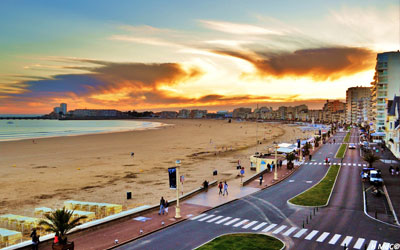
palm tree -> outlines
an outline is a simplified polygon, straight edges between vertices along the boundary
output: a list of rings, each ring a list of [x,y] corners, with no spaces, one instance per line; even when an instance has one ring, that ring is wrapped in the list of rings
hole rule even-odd
[[[365,161],[369,163],[369,167],[373,168],[372,167],[373,163],[378,160],[380,159],[380,157],[371,152],[369,152],[365,154],[363,158]]]
[[[293,168],[293,164],[292,161],[294,161],[296,157],[294,153],[288,153],[286,156],[286,160],[288,161],[287,164],[287,169],[291,169]]]
[[[58,209],[53,211],[49,214],[45,214],[46,219],[39,222],[39,226],[40,225],[45,227],[45,231],[54,233],[58,234],[59,238],[60,245],[64,245],[67,244],[67,238],[66,234],[76,226],[81,225],[80,220],[88,218],[85,216],[80,216],[74,219],[73,216],[74,211],[68,210],[64,208],[62,209]]]
[[[310,155],[308,154],[310,153],[309,150],[311,147],[311,146],[308,142],[303,146],[304,152],[304,156]]]
[[[321,139],[321,137],[316,137],[315,140],[315,147],[318,147],[319,145],[319,143]]]

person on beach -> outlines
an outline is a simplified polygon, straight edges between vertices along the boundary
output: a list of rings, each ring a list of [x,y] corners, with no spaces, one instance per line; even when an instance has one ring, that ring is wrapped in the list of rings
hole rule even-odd
[[[220,182],[218,186],[219,190],[219,195],[223,194],[222,190],[223,186],[222,182]]]
[[[165,200],[165,211],[168,216],[168,209],[169,205],[168,200]]]
[[[161,197],[160,202],[160,210],[158,214],[160,215],[162,213],[164,216],[165,209],[164,211],[165,205],[165,201],[163,197]]]
[[[227,195],[228,197],[228,192],[227,188],[228,190],[228,185],[226,181],[224,181],[224,187],[223,196],[224,196],[226,192]]]

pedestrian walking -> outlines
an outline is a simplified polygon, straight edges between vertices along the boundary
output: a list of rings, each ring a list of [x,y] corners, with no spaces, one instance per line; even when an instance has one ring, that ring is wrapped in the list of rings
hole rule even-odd
[[[328,157],[325,158],[325,163],[328,164]]]
[[[398,166],[396,168],[396,175],[398,176],[400,174],[400,170]]]
[[[165,200],[165,211],[168,216],[168,212],[169,204],[168,200]]]
[[[267,167],[269,172],[271,172],[271,166],[268,162]]]
[[[389,169],[389,174],[393,173],[392,172],[393,166],[390,166]]]
[[[391,173],[392,176],[396,175],[395,174],[395,170],[396,169],[392,168]]]
[[[313,160],[312,159],[312,155],[310,153],[309,157],[309,161]]]
[[[259,184],[261,187],[263,179],[263,175],[260,175],[259,180],[260,180]]]
[[[219,187],[219,195],[223,194],[222,189],[223,189],[223,185],[222,182],[219,182],[218,189]]]
[[[39,237],[40,237],[37,233],[36,228],[33,228],[31,233],[30,236],[32,239],[32,250],[38,250],[39,241]]]
[[[225,193],[226,193],[228,197],[228,185],[226,181],[224,181],[224,188],[223,195],[224,197]]]
[[[163,197],[161,197],[160,202],[160,209],[158,214],[160,215],[162,213],[164,216],[165,211],[164,207],[165,209],[165,201]]]
[[[279,160],[279,165],[281,169],[283,162],[282,160]]]

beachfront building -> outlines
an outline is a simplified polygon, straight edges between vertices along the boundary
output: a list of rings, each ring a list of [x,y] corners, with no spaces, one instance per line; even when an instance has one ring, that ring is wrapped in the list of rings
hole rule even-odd
[[[259,107],[261,108],[256,108],[252,114],[252,118],[259,119],[268,119],[269,115],[269,113],[273,112],[271,107],[270,108],[266,107]]]
[[[384,131],[386,123],[387,109],[388,99],[394,98],[395,95],[400,97],[400,52],[398,51],[396,52],[391,52],[379,53],[377,56],[377,60],[375,70],[374,81],[370,84],[372,84],[372,99],[374,114],[373,126],[376,131]]]
[[[337,100],[331,101],[327,100],[323,107],[323,121],[327,123],[334,123],[332,122],[339,123],[344,123],[345,121],[345,114],[346,104]]]
[[[241,108],[237,108],[233,110],[233,118],[239,118],[244,119],[249,118],[247,117],[251,114],[252,110],[253,109],[249,108],[239,107]]]
[[[176,111],[162,111],[157,114],[160,117],[158,118],[168,119],[172,119],[177,118],[178,114]]]
[[[208,111],[206,110],[191,110],[190,113],[189,117],[193,119],[197,119],[206,118],[207,114]]]
[[[351,124],[358,124],[367,125],[370,118],[371,120],[372,112],[371,87],[352,87],[347,89],[346,94],[346,123]]]
[[[190,110],[186,109],[181,109],[183,110],[179,110],[178,115],[177,117],[180,118],[185,119],[189,118],[190,112]]]
[[[400,136],[400,96],[395,96],[393,99],[388,101],[387,116],[386,124],[385,129],[385,142],[388,149],[398,158],[400,158],[400,144],[399,140]]]
[[[60,110],[64,116],[65,115],[67,114],[67,104],[65,103],[61,103],[60,106]]]
[[[53,111],[57,116],[59,114],[61,110],[60,107],[55,107],[54,106]]]
[[[71,117],[78,118],[89,117],[93,118],[100,117],[98,118],[106,117],[108,118],[121,116],[122,114],[122,112],[114,109],[77,109],[69,112],[69,115],[70,113]]]

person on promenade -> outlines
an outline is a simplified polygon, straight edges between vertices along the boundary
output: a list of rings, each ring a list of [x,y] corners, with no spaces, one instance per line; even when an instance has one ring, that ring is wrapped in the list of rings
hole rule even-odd
[[[38,250],[39,241],[39,237],[41,236],[37,235],[36,228],[33,228],[31,233],[30,236],[32,239],[32,250]]]
[[[59,241],[59,235],[58,231],[57,231],[54,238],[53,244],[57,244]]]
[[[312,161],[312,155],[310,153],[309,157],[309,161]]]
[[[393,166],[390,166],[389,169],[389,174],[393,174],[392,173]]]
[[[260,175],[259,179],[260,181],[260,187],[262,185],[263,177],[263,175]]]
[[[163,197],[161,197],[160,204],[160,210],[158,214],[160,215],[162,213],[164,216],[165,209],[164,211],[165,205],[165,201]]]
[[[219,195],[223,194],[222,190],[223,186],[222,182],[219,182],[218,189],[219,187]]]
[[[165,211],[168,216],[168,209],[169,205],[168,200],[165,200]]]
[[[269,172],[271,172],[271,166],[268,162],[267,167]]]
[[[279,168],[281,168],[283,163],[283,161],[281,160],[279,160]]]
[[[224,181],[224,188],[223,195],[224,197],[225,193],[228,195],[228,191],[227,188],[228,190],[228,185],[226,181]]]
[[[400,170],[398,166],[396,168],[396,175],[398,176],[400,172]]]

